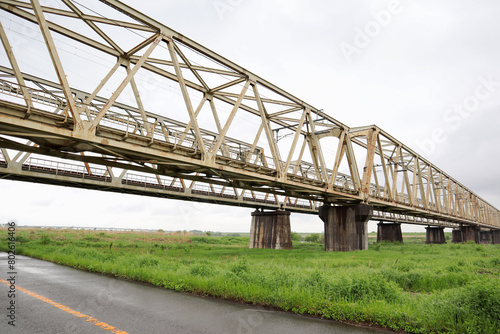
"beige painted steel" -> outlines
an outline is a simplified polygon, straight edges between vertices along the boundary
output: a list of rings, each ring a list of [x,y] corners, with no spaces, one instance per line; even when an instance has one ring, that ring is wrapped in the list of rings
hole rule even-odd
[[[153,195],[177,198],[256,207],[282,208],[315,214],[322,203],[354,204],[363,202],[373,205],[379,219],[428,225],[455,226],[463,224],[500,228],[500,211],[376,125],[350,128],[326,113],[138,11],[116,0],[100,1],[131,19],[110,19],[85,12],[77,1],[63,0],[60,6],[40,6],[38,0],[30,1],[0,0],[0,10],[39,27],[58,79],[57,83],[22,71],[4,30],[0,25],[0,36],[11,67],[0,67],[0,177],[33,181]],[[100,83],[87,92],[70,86],[65,73],[71,70],[61,63],[53,37],[61,35],[116,60]],[[135,82],[142,71],[174,83],[179,87],[185,115],[190,119],[187,123],[150,112],[144,107],[145,98]],[[243,113],[260,124],[248,142],[229,137],[235,118]],[[130,48],[113,39],[106,28],[122,29],[123,33],[141,32],[142,40]],[[80,21],[95,33],[98,38],[84,33],[71,26],[60,26],[53,18],[69,18]],[[115,77],[120,67],[125,67],[126,74],[108,99],[98,94]],[[207,104],[217,130],[211,131],[199,126],[200,113]],[[127,87],[132,91],[136,106],[126,105],[118,101]],[[230,106],[229,117],[222,123],[216,102]],[[204,57],[210,65],[200,64],[190,58],[188,50]],[[335,141],[336,153],[331,153],[321,145],[326,139]],[[204,78],[205,74],[218,75],[225,83],[212,84]],[[280,130],[293,139],[284,147],[278,143]],[[195,109],[193,103],[193,91],[203,96]],[[169,56],[155,54],[157,48],[164,48]],[[9,151],[25,153],[12,158]],[[141,183],[144,178],[143,190],[136,189]],[[76,177],[70,173],[76,169]]]

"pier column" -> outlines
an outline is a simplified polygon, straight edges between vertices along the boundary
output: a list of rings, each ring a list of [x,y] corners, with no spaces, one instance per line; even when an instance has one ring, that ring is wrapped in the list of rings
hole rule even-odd
[[[475,243],[479,243],[480,241],[480,235],[479,228],[475,226],[474,226],[463,225],[458,228],[457,228],[452,231],[452,242],[455,243],[464,243],[468,241],[474,241]],[[494,238],[495,236],[492,231],[492,240],[494,243]],[[500,239],[499,242],[500,244]]]
[[[473,241],[478,244],[480,243],[479,229],[480,228],[476,226],[465,225],[461,226],[461,227],[463,242]]]
[[[385,241],[396,242],[403,242],[402,234],[401,229],[401,224],[399,223],[385,223],[381,222],[377,224],[378,228],[377,229],[377,242]]]
[[[479,232],[480,238],[480,243],[483,244],[491,244],[492,242],[492,231],[490,230],[486,230],[488,231],[481,231]]]
[[[462,230],[459,228],[452,230],[452,243],[462,243],[463,241],[463,239]]]
[[[492,238],[492,243],[495,244],[500,244],[500,230],[491,230]]]
[[[444,234],[444,227],[438,226],[427,226],[426,229],[426,244],[441,244],[446,243],[445,237]]]
[[[325,251],[344,251],[367,250],[368,246],[367,223],[373,213],[373,207],[366,204],[360,204],[348,206],[333,206],[326,204],[319,208],[319,217],[324,221],[325,239]]]
[[[278,211],[265,212],[256,210],[257,211],[251,213],[252,219],[249,244],[249,248],[289,249],[292,249],[291,229],[290,220],[290,212],[278,210]]]

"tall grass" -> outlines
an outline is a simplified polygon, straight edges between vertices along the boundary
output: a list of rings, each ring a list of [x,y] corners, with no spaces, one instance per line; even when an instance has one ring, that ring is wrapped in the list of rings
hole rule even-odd
[[[293,251],[281,250],[248,249],[248,238],[228,237],[197,237],[179,234],[96,232],[92,231],[28,230],[19,229],[18,234],[17,253],[47,260],[85,270],[146,282],[160,287],[264,305],[292,312],[343,321],[361,322],[413,333],[498,333],[500,326],[500,247],[492,245],[461,244],[457,245],[394,244],[386,243],[370,245],[370,250],[345,253],[324,252],[321,244],[307,243],[295,243]],[[0,249],[6,250],[6,237],[1,236]]]

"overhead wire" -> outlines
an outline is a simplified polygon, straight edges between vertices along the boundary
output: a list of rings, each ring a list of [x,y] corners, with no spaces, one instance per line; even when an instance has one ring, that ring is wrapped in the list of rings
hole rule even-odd
[[[145,39],[149,38],[143,35],[138,32],[131,29],[127,27],[120,25],[118,21],[111,19],[96,11],[80,3],[79,1],[73,0],[73,2],[77,4],[98,16],[114,22],[119,26]],[[203,57],[213,63],[217,64],[230,71],[234,71],[235,70],[223,64],[216,61],[212,58],[209,57],[203,53],[185,44],[181,41],[177,41],[178,44]],[[215,73],[219,76],[229,81],[233,79],[220,73]],[[203,66],[203,65],[195,61],[189,61],[198,66]],[[168,51],[168,48],[160,44],[159,46],[164,49]],[[234,86],[244,87],[245,86],[241,83]],[[270,97],[260,94],[264,98],[268,98]]]

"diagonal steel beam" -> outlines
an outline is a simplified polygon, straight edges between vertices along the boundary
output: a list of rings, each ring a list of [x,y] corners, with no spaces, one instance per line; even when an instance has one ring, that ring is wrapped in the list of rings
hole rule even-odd
[[[174,47],[176,51],[187,66],[206,90],[208,91],[210,89],[209,87],[204,80],[200,75],[193,67],[190,61],[189,60],[180,49],[178,45],[174,43]]]
[[[216,87],[210,90],[211,93],[217,92],[229,87],[233,86],[246,81],[247,80],[245,77],[241,77],[237,79],[226,83]],[[239,96],[235,94],[232,94],[232,97],[236,97],[239,98]],[[223,95],[226,95],[224,92]]]
[[[368,201],[370,194],[369,195],[372,174],[373,170],[377,139],[378,137],[378,129],[373,129],[368,132],[367,141],[367,152],[363,174],[361,189],[362,194],[365,201]]]
[[[246,163],[249,163],[253,154],[254,154],[256,147],[261,136],[262,132],[264,128],[264,124],[262,121],[260,126],[258,130],[251,147],[249,152],[245,160]],[[258,153],[256,156],[255,163],[258,159]]]
[[[161,41],[161,35],[157,35],[154,41],[147,50],[142,56],[141,58],[129,72],[125,78],[106,103],[96,116],[92,123],[91,131],[95,131],[99,123],[106,113],[111,107],[122,92],[132,79],[134,76],[144,63],[152,52]]]
[[[167,44],[170,54],[172,60],[174,64],[174,68],[177,76],[179,85],[184,99],[194,132],[199,148],[199,149],[202,154],[202,160],[205,160],[206,156],[206,151],[204,143],[194,110],[191,101],[182,72],[180,67],[175,49],[173,45],[173,41],[170,36],[167,40]]]
[[[32,102],[31,97],[26,87],[26,85],[15,56],[8,39],[8,38],[2,25],[0,21],[0,37],[2,41],[5,50],[10,63],[14,72],[14,74],[19,85],[26,104],[28,108],[26,113],[26,117],[30,117],[30,111],[33,106]]]
[[[146,113],[140,94],[139,90],[135,81],[134,77],[132,76],[130,80],[130,84],[139,110],[144,125],[143,125],[146,130],[146,135],[149,136],[153,137],[153,129],[149,126],[149,122]],[[130,74],[131,70],[130,63],[129,61],[126,68],[127,74]]]
[[[70,8],[74,13],[88,25],[102,38],[111,46],[121,54],[124,54],[124,51],[108,36],[92,21],[88,19],[84,18],[84,16],[81,10],[69,0],[62,0],[64,4]]]
[[[257,83],[252,85],[252,86],[259,110],[262,122],[264,129],[274,162],[278,179],[281,178],[281,170],[280,163],[281,165],[281,160],[278,148],[274,139],[270,125],[270,122],[268,118],[268,115],[262,102],[260,98],[259,92],[257,87]]]
[[[216,156],[217,152],[225,139],[225,137],[239,108],[245,94],[250,84],[250,83],[249,79],[244,86],[238,99],[234,105],[234,106],[228,118],[224,127],[220,133],[217,141],[212,148],[211,151],[212,154]]]
[[[68,82],[61,62],[55,45],[53,40],[41,7],[38,0],[30,0],[39,25],[50,55],[55,70],[60,83],[61,83],[62,89],[74,121],[77,126],[81,123],[80,116]]]
[[[187,136],[187,135],[192,128],[193,122],[191,121],[190,120],[184,129],[184,130],[180,138],[178,139],[177,144],[177,145],[181,145],[184,141]],[[197,117],[201,111],[204,105],[207,100],[207,96],[205,95],[204,95],[197,108],[194,113],[194,116]],[[220,129],[219,132],[220,134]]]
[[[326,119],[339,126],[346,127],[345,125],[318,109],[301,100],[277,86],[234,63],[207,48],[172,29],[151,18],[137,10],[117,0],[98,0],[138,21],[148,26],[153,29],[158,30],[196,51],[212,59],[223,66],[239,73],[243,76],[249,76],[253,78],[262,85],[268,89],[278,94],[304,108],[308,108],[315,114]]]
[[[113,75],[119,67],[120,66],[125,62],[125,59],[120,57],[112,68],[101,81],[91,94],[91,95],[86,98],[83,102],[81,108],[85,108],[91,104],[97,96],[97,95],[100,91]],[[90,119],[89,117],[89,121],[93,121]]]
[[[284,167],[283,174],[285,178],[286,176],[294,154],[297,144],[298,140],[301,134],[301,130],[305,120],[307,113],[307,109],[303,109],[302,115],[297,126],[297,129],[295,133],[291,148],[290,148],[288,157]]]
[[[157,31],[141,24],[134,23],[113,19],[109,19],[105,17],[86,14],[78,15],[72,11],[63,10],[58,8],[45,6],[41,6],[45,13],[58,15],[73,18],[81,18],[81,19],[104,24],[142,31],[152,32]],[[11,7],[16,7],[23,8],[31,10],[32,8],[30,4],[28,3],[15,0],[1,0],[0,2]]]
[[[346,135],[345,138],[345,148],[346,156],[352,179],[353,185],[355,190],[358,191],[360,190],[361,184],[359,173],[356,161],[355,152],[354,152],[350,135]]]
[[[53,23],[54,22],[46,21],[49,30],[54,31],[62,35],[75,40],[93,48],[117,57],[121,55],[116,50],[109,46],[77,33],[72,30]],[[28,12],[17,7],[10,6],[0,3],[0,8],[17,16],[33,23],[38,24],[37,18],[35,15]]]
[[[345,137],[347,133],[347,129],[343,129],[340,134],[339,137],[339,141],[336,153],[336,155],[332,172],[331,171],[331,176],[329,181],[328,188],[331,189],[335,183],[344,154],[345,150]]]
[[[311,110],[307,109],[307,113],[308,125],[310,126],[309,139],[309,143],[311,156],[315,165],[316,171],[318,175],[318,178],[327,184],[328,182],[328,177],[326,165],[324,158],[323,153],[315,127],[315,122],[312,117]]]

